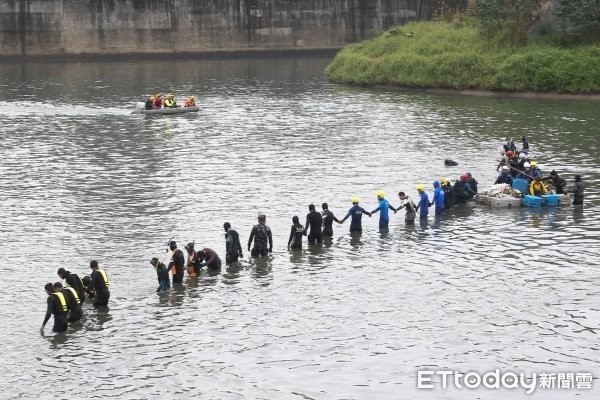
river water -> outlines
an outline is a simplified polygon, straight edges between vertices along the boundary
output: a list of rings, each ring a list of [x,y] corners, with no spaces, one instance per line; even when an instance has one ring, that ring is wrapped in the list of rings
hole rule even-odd
[[[523,388],[507,390],[441,388],[417,390],[417,370],[490,371],[534,373],[594,373],[593,389],[535,390],[535,399],[598,398],[600,387],[599,211],[600,165],[598,102],[588,101],[465,96],[449,93],[375,91],[329,84],[322,72],[329,60],[328,56],[163,62],[5,63],[0,70],[0,225],[3,272],[0,379],[3,398],[236,399],[498,399],[527,397]],[[384,190],[393,206],[400,204],[395,193],[404,190],[416,199],[415,185],[471,171],[483,188],[494,180],[500,143],[525,133],[544,173],[556,168],[572,185],[574,173],[581,173],[587,189],[584,209],[492,209],[475,203],[453,208],[441,219],[406,227],[403,212],[391,216],[390,232],[378,232],[377,217],[364,218],[362,237],[350,237],[347,221],[324,246],[289,252],[286,245],[293,214],[304,220],[308,204],[327,201],[337,217],[344,217],[355,194],[369,211],[376,207],[375,191]],[[205,275],[159,296],[150,257],[165,257],[165,242],[172,237],[182,245],[190,240],[224,254],[223,222],[230,221],[245,243],[259,211],[266,214],[274,235],[274,252],[268,259],[245,259],[215,275]],[[91,259],[97,259],[111,280],[110,311],[97,312],[87,303],[83,322],[70,326],[67,334],[40,333],[46,302],[44,283],[57,281],[56,269],[63,267],[84,276]],[[130,115],[134,103],[157,91],[198,96],[200,114],[165,117]],[[459,162],[459,167],[444,167],[445,157]]]

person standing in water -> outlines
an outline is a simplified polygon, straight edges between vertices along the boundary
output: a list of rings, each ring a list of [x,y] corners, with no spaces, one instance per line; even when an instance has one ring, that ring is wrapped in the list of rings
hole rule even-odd
[[[201,262],[198,259],[194,247],[194,242],[190,242],[184,247],[187,251],[188,255],[187,264],[187,268],[188,274],[192,277],[197,277],[200,273],[201,265],[200,267]]]
[[[156,256],[150,260],[150,264],[154,267],[156,271],[159,284],[157,291],[158,292],[162,291],[166,291],[170,289],[170,281],[169,274],[167,268],[164,263],[160,262],[158,258]]]
[[[380,213],[379,225],[379,229],[387,229],[389,225],[389,210],[396,212],[396,209],[392,206],[389,203],[384,197],[385,195],[383,191],[378,191],[376,194],[379,203],[378,207],[371,212],[371,215],[379,211]]]
[[[51,315],[54,315],[54,325],[52,329],[53,332],[66,332],[68,325],[67,316],[68,308],[68,304],[66,299],[62,293],[56,293],[52,283],[47,283],[45,286],[45,290],[48,296],[47,301],[47,311],[42,325],[40,330],[43,332],[46,324],[50,318]]]
[[[306,217],[306,224],[305,229],[307,232],[310,228],[310,232],[308,234],[308,245],[317,243],[320,244],[322,243],[322,236],[321,229],[323,221],[321,214],[317,212],[314,204],[309,204],[309,212]]]
[[[581,178],[581,175],[575,175],[575,183],[574,183],[572,191],[571,191],[574,195],[573,205],[579,206],[583,205],[584,199],[584,185]]]
[[[177,245],[175,241],[169,241],[169,249],[173,252],[168,267],[168,271],[171,271],[173,278],[173,284],[178,283],[182,283],[184,275],[185,256],[181,250],[177,248]]]
[[[92,269],[91,278],[91,283],[95,290],[95,296],[94,300],[93,305],[96,309],[100,307],[106,307],[110,298],[109,283],[106,272],[99,269],[99,263],[95,260],[90,261],[90,268]]]
[[[243,254],[238,232],[232,229],[231,230],[231,225],[229,222],[225,222],[223,227],[225,231],[226,253],[226,263],[238,262],[238,258],[242,258]]]
[[[253,227],[248,241],[248,250],[249,252],[253,241],[254,241],[254,246],[251,251],[252,257],[258,257],[265,256],[272,251],[273,244],[272,239],[272,234],[270,228],[266,224],[266,215],[262,214],[259,214],[258,219],[258,224]],[[268,248],[267,245],[267,240],[268,242]]]
[[[422,184],[418,184],[416,187],[417,190],[419,195],[420,195],[420,199],[416,208],[418,212],[420,208],[420,219],[425,221],[428,217],[428,209],[430,205],[428,195],[425,191],[425,186]]]
[[[328,203],[322,203],[322,210],[323,222],[322,237],[333,237],[333,231],[332,226],[334,221],[339,224],[340,222],[328,208]]]
[[[197,256],[198,260],[203,264],[200,265],[206,265],[208,269],[215,271],[221,269],[222,262],[220,258],[217,253],[213,250],[209,248],[204,248],[197,252]]]
[[[398,193],[399,198],[403,204],[394,211],[396,212],[404,208],[406,209],[405,220],[405,224],[413,224],[416,216],[416,207],[412,199],[403,192],[402,191]]]
[[[63,268],[59,268],[57,272],[58,276],[66,281],[67,286],[72,287],[76,292],[81,304],[85,301],[86,297],[85,291],[84,289],[82,280],[75,274],[68,271]]]
[[[61,282],[56,282],[53,285],[56,293],[62,293],[66,299],[69,311],[67,321],[70,322],[74,322],[78,321],[82,318],[83,314],[83,310],[81,306],[80,300],[78,296],[76,291],[71,287],[63,287]]]
[[[293,223],[291,227],[291,230],[288,242],[288,248],[295,249],[302,249],[302,237],[306,235],[306,231],[304,227],[300,224],[298,216],[293,216],[292,221]]]
[[[359,206],[360,199],[357,197],[353,197],[352,202],[353,206],[350,209],[347,214],[340,222],[342,224],[351,216],[350,233],[357,232],[362,232],[362,214],[367,214],[370,218],[371,214],[363,208]]]

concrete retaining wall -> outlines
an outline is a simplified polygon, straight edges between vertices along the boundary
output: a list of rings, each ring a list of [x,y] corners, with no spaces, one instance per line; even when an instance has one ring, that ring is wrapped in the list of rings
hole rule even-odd
[[[289,49],[313,49],[336,48],[366,38],[375,33],[410,20],[430,19],[438,2],[431,0],[0,0],[0,56],[28,56],[177,53],[197,53],[223,51]]]

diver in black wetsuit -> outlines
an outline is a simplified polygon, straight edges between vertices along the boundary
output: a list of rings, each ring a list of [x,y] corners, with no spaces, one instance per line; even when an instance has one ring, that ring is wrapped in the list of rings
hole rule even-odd
[[[68,304],[66,299],[62,293],[55,293],[53,284],[48,282],[45,286],[46,293],[48,294],[47,305],[47,310],[41,329],[42,332],[52,313],[54,316],[54,325],[52,329],[53,332],[66,332],[68,325],[67,316],[68,308]]]
[[[288,247],[292,249],[302,249],[302,236],[306,236],[306,231],[304,227],[300,224],[298,216],[293,216],[292,220],[293,224],[291,228],[290,234],[288,242]]]
[[[340,222],[328,208],[328,204],[323,202],[322,207],[323,224],[322,235],[324,237],[329,237],[333,236],[333,232],[332,225],[334,221],[340,224]]]
[[[90,268],[92,269],[91,278],[91,284],[95,290],[95,297],[93,305],[96,308],[107,306],[110,297],[110,293],[108,288],[109,284],[106,272],[100,269],[97,261],[93,259],[90,263]]]
[[[220,258],[217,253],[213,250],[209,248],[204,248],[197,252],[197,256],[202,264],[200,265],[206,265],[207,268],[214,271],[216,270],[220,270],[222,263]]]
[[[265,256],[272,251],[273,244],[272,239],[272,234],[270,228],[266,224],[266,215],[262,214],[259,214],[258,219],[258,224],[253,227],[248,241],[248,251],[250,251],[251,246],[254,239],[254,246],[251,251],[251,257],[258,257]],[[268,248],[267,245],[267,240],[268,242]]]
[[[84,276],[82,279],[82,283],[84,290],[88,297],[88,298],[93,299],[95,298],[95,288],[92,286],[91,281],[91,277],[89,276]]]
[[[83,312],[80,301],[76,291],[71,287],[67,287],[63,288],[62,283],[56,281],[53,285],[56,293],[62,293],[66,299],[69,310],[67,321],[70,322],[75,322],[80,320],[83,316]]]
[[[322,217],[320,213],[316,211],[314,204],[309,204],[309,212],[306,217],[305,231],[308,231],[310,227],[310,231],[308,234],[308,244],[322,243],[322,236],[321,229],[323,221]]]
[[[223,229],[225,229],[225,263],[230,264],[228,263],[237,262],[239,257],[244,257],[244,254],[242,252],[242,244],[240,241],[240,235],[236,230],[231,229],[231,225],[228,221],[223,224]]]
[[[173,280],[172,278],[173,284],[178,283],[182,283],[184,275],[185,256],[181,250],[177,249],[177,245],[175,241],[169,241],[169,247],[171,251],[173,251],[171,259],[168,266],[168,271],[172,271]]]
[[[85,301],[86,297],[85,290],[83,286],[82,280],[75,274],[65,270],[64,268],[59,268],[57,272],[58,276],[66,281],[67,286],[72,287],[76,291],[81,305]]]

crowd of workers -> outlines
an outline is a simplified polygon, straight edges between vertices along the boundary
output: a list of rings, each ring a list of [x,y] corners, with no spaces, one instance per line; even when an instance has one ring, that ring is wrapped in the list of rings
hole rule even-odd
[[[47,311],[41,329],[43,331],[52,314],[54,317],[53,332],[63,332],[67,330],[68,323],[79,321],[83,315],[83,311],[82,306],[86,299],[90,299],[93,303],[94,308],[107,307],[110,296],[108,276],[105,271],[99,268],[99,264],[95,259],[90,262],[91,275],[81,278],[76,274],[61,268],[58,269],[57,274],[63,280],[65,280],[66,286],[59,282],[46,284],[45,289],[48,296],[47,301]]]
[[[433,196],[430,200],[423,184],[416,185],[418,199],[417,203],[402,190],[397,194],[401,204],[396,208],[390,204],[382,190],[376,193],[378,206],[370,212],[359,205],[359,197],[352,197],[352,206],[340,221],[330,210],[327,203],[322,203],[322,211],[318,212],[314,204],[310,204],[305,224],[301,225],[299,216],[293,216],[287,247],[292,250],[302,249],[303,236],[307,236],[308,244],[321,244],[324,238],[333,237],[333,221],[342,224],[350,218],[350,233],[362,233],[362,215],[379,214],[379,229],[388,229],[390,209],[395,213],[405,208],[405,224],[413,224],[417,214],[421,220],[427,220],[430,207],[434,206],[436,217],[455,204],[467,202],[478,194],[478,181],[467,171],[452,184],[447,177],[433,182]],[[47,310],[42,329],[54,313],[54,332],[66,331],[68,322],[78,321],[83,314],[81,306],[87,297],[93,298],[94,308],[107,306],[110,295],[107,274],[98,268],[98,261],[90,261],[91,275],[81,279],[75,274],[60,268],[57,274],[66,281],[66,288],[59,282],[46,284],[45,288],[48,295]],[[196,251],[194,241],[184,246],[187,257],[174,240],[170,240],[167,245],[170,252],[168,266],[157,257],[151,258],[150,263],[156,270],[159,286],[157,291],[167,291],[171,286],[171,273],[173,285],[182,283],[186,271],[191,278],[198,277],[203,267],[213,271],[219,271],[223,263],[215,250],[205,247]],[[512,140],[505,144],[501,153],[502,157],[497,168],[503,170],[494,183],[506,183],[512,185],[513,179],[526,179],[529,183],[529,190],[533,196],[549,192],[543,181],[551,181],[559,195],[566,192],[566,180],[553,171],[544,179],[536,162],[529,159],[529,142],[522,136],[523,146],[519,152]],[[273,242],[271,230],[266,224],[266,216],[261,213],[249,236],[247,248],[252,257],[263,257],[272,252]],[[243,255],[239,233],[232,228],[228,221],[223,226],[225,233],[226,263],[237,262]],[[580,176],[576,174],[573,189],[575,206],[583,204],[583,184]]]
[[[554,170],[550,172],[549,176],[544,177],[536,161],[531,160],[529,154],[529,144],[525,136],[522,136],[522,147],[520,151],[512,140],[503,145],[503,149],[501,152],[501,158],[496,170],[502,169],[494,184],[507,184],[512,186],[515,179],[521,179],[527,181],[527,194],[534,196],[540,196],[550,193],[546,182],[552,185],[556,194],[560,194],[573,193],[573,205],[582,205],[584,188],[580,174],[574,177],[575,182],[571,190],[567,192],[567,181]]]
[[[147,110],[167,108],[175,108],[180,107],[176,102],[173,94],[169,93],[163,100],[162,94],[157,94],[154,96],[150,96],[145,102],[145,109]],[[184,100],[184,107],[192,107],[196,106],[195,100],[195,96],[190,96]]]

